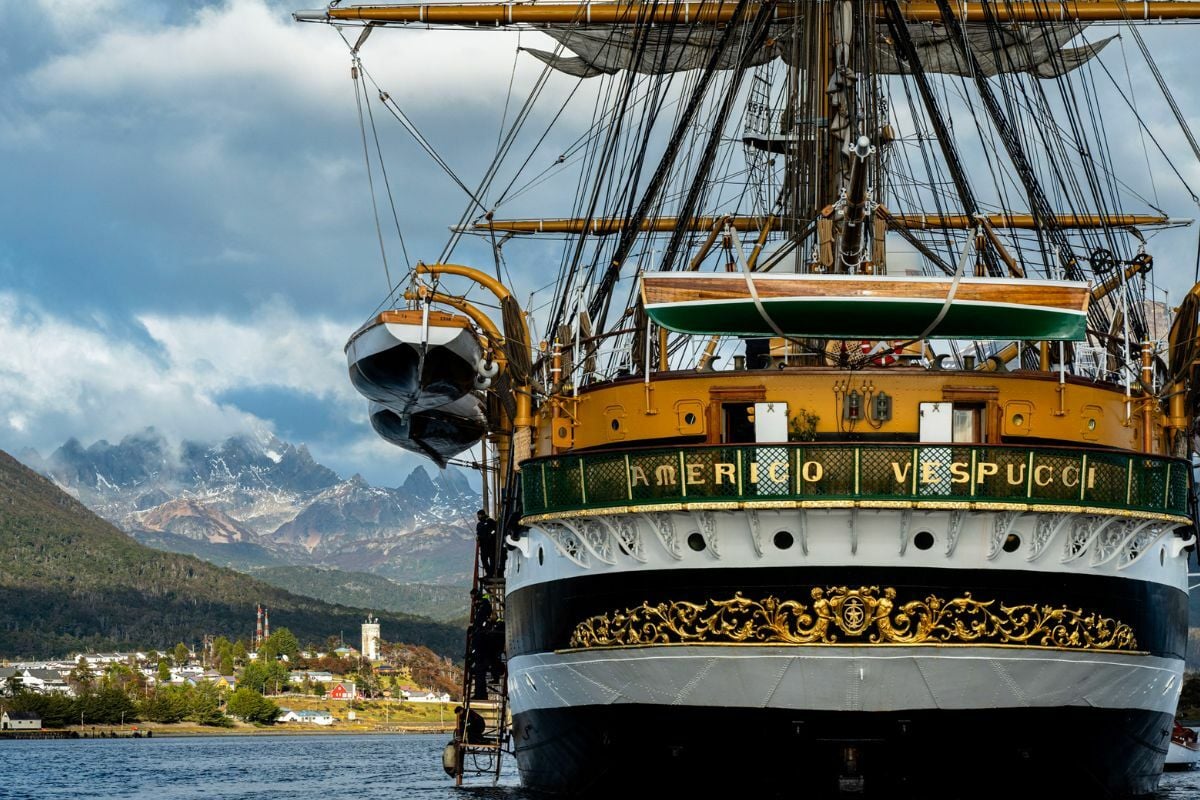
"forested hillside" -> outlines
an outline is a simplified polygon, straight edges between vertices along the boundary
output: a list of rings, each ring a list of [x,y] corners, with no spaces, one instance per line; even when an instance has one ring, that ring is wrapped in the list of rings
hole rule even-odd
[[[181,641],[197,643],[205,633],[243,639],[252,634],[257,603],[269,607],[272,626],[290,628],[302,642],[323,643],[328,637],[341,635],[356,643],[365,611],[301,597],[233,571],[187,556],[154,550],[137,543],[34,472],[0,450],[0,657],[37,657],[61,655],[75,649],[153,648]],[[403,614],[379,613],[384,641],[422,644],[443,655],[461,658],[463,637],[459,628]]]
[[[254,576],[272,585],[294,593],[331,602],[360,607],[424,616],[443,621],[465,620],[468,615],[469,586],[447,586],[431,584],[401,584],[379,575],[303,566],[274,566],[250,571]]]

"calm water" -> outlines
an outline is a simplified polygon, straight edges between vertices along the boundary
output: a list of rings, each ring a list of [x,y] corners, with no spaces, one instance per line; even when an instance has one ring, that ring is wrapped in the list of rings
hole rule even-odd
[[[511,758],[506,760],[500,787],[458,792],[441,770],[441,750],[448,737],[441,735],[342,735],[169,738],[142,740],[0,741],[0,798],[19,800],[72,800],[76,798],[128,798],[151,800],[228,800],[269,797],[291,800],[332,800],[347,797],[447,800],[524,800]],[[1163,800],[1195,800],[1200,797],[1200,773],[1168,773],[1156,798]]]

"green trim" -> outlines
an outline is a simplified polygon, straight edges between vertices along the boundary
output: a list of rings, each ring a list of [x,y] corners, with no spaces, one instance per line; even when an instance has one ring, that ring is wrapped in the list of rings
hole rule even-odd
[[[801,299],[763,299],[763,305],[772,320],[785,334],[834,338],[892,339],[917,337],[928,329],[942,309],[942,303],[896,299],[858,300],[849,298]],[[1045,307],[953,303],[942,321],[927,338],[944,339],[955,338],[1083,341],[1086,337],[1086,315]],[[646,306],[647,315],[657,324],[676,332],[700,335],[777,336],[773,327],[764,319],[751,299],[739,300],[716,300],[683,304],[668,303]]]
[[[1083,507],[1102,511],[1187,518],[1191,471],[1173,468],[1173,460],[1157,456],[1109,452],[1089,454],[1073,449],[941,444],[934,445],[818,444],[805,443],[631,450],[614,457],[614,452],[535,459],[538,469],[522,469],[526,516],[579,512],[630,505],[653,507],[712,502],[741,504],[863,506],[926,504],[995,505],[1047,508]],[[584,484],[584,473],[594,465],[607,477]],[[578,474],[578,481],[552,480],[550,476]],[[751,464],[759,481],[750,482]],[[700,480],[689,484],[689,474]]]

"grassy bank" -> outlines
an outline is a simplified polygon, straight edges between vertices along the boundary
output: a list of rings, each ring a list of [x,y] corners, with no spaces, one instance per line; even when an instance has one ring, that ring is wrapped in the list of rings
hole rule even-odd
[[[260,726],[234,721],[230,727],[206,726],[188,722],[167,724],[163,723],[135,722],[122,725],[75,725],[67,728],[90,736],[96,734],[127,736],[134,730],[142,733],[151,732],[155,736],[285,735],[453,732],[455,703],[406,703],[396,700],[361,700],[352,703],[309,696],[282,695],[269,698],[282,707],[294,710],[330,711],[335,720],[334,725],[324,726],[301,723],[278,723],[268,726]],[[355,719],[349,719],[352,711]]]

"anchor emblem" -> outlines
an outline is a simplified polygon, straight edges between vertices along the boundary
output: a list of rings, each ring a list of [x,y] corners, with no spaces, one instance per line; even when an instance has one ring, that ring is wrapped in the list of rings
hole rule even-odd
[[[839,618],[839,625],[846,634],[853,636],[861,635],[866,629],[870,616],[863,600],[859,597],[852,595],[842,601]]]

